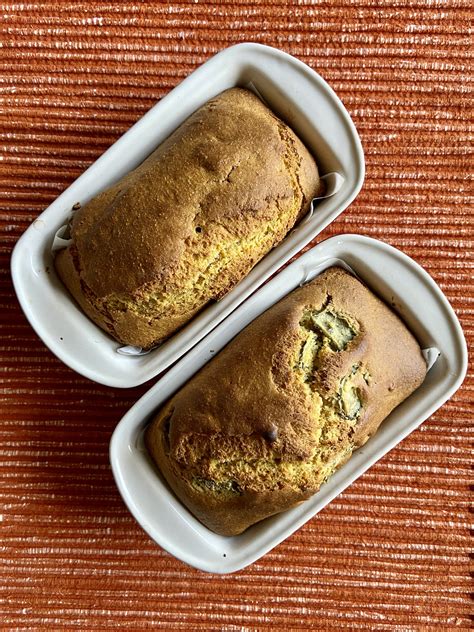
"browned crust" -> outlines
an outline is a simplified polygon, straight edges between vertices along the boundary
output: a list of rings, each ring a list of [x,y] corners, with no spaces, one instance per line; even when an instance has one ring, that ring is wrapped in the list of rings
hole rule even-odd
[[[426,372],[426,365],[417,342],[397,316],[359,281],[339,268],[332,268],[307,285],[293,292],[254,321],[179,391],[160,412],[148,430],[146,438],[148,449],[176,494],[201,521],[211,529],[224,535],[236,535],[260,519],[290,507],[316,492],[320,484],[290,485],[273,478],[271,490],[250,469],[239,478],[239,494],[223,496],[197,490],[189,483],[190,475],[208,478],[210,458],[227,463],[236,458],[235,453],[248,462],[278,458],[280,463],[306,463],[311,459],[315,446],[314,432],[321,420],[315,408],[315,398],[331,396],[354,365],[371,375],[368,385],[361,379],[357,384],[363,406],[356,423],[345,440],[332,448],[339,466],[349,458],[352,450],[362,445],[378,428],[383,419],[422,383]],[[329,298],[335,310],[356,320],[359,326],[358,333],[343,350],[326,355],[315,374],[314,393],[299,378],[294,367],[294,353],[301,338],[301,319],[307,308],[320,309]]]
[[[301,493],[297,495],[293,490],[283,489],[270,492],[250,490],[246,490],[244,494],[228,498],[223,502],[221,498],[216,497],[211,494],[204,497],[198,492],[182,477],[178,463],[166,456],[167,450],[164,439],[164,433],[160,429],[160,425],[150,426],[146,435],[146,441],[147,447],[159,469],[175,494],[202,523],[216,533],[229,536],[239,534],[249,526],[265,518],[288,509],[309,498],[312,492]]]
[[[251,92],[236,87],[209,101],[186,121],[141,165],[75,213],[71,230],[73,245],[58,254],[55,263],[60,278],[87,314],[100,326],[121,342],[147,348],[161,341],[187,322],[211,300],[219,298],[235,286],[267,252],[278,243],[308,210],[311,199],[321,193],[322,187],[315,161],[295,134],[283,123]]]

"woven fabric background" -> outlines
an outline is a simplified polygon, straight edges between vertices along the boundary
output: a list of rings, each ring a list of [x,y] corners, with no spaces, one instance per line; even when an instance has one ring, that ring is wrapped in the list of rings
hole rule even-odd
[[[205,629],[214,630],[300,629],[445,630],[469,628],[469,466],[472,459],[473,370],[455,396],[416,431],[302,529],[248,569],[230,576],[207,575],[189,568],[155,545],[130,517],[115,487],[108,462],[108,441],[117,421],[150,385],[124,391],[99,386],[70,371],[45,348],[26,321],[14,296],[8,264],[14,243],[34,218],[116,139],[165,94],[216,51],[239,41],[255,41],[278,47],[302,59],[331,83],[356,123],[366,152],[367,174],[363,189],[351,207],[318,238],[351,231],[376,237],[404,250],[431,273],[457,312],[469,342],[473,340],[472,182],[472,36],[469,30],[469,0],[343,0],[312,2],[72,2],[2,2],[1,93],[1,205],[0,284],[1,308],[0,491],[1,497],[0,628],[7,630]]]

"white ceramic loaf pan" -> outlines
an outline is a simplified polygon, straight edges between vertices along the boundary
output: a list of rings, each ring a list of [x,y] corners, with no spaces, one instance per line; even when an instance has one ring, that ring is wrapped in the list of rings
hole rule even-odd
[[[133,515],[143,528],[158,544],[183,561],[204,571],[226,573],[238,570],[256,560],[300,527],[443,404],[460,386],[467,368],[466,344],[458,321],[446,298],[428,274],[416,263],[401,252],[377,240],[355,235],[342,235],[325,241],[313,248],[281,272],[237,309],[183,358],[136,403],[120,422],[111,438],[110,455],[113,473],[122,497]],[[421,387],[391,413],[374,436],[311,498],[296,508],[265,520],[235,538],[219,536],[204,527],[177,499],[160,476],[144,449],[143,430],[161,405],[240,331],[260,314],[301,284],[315,277],[326,268],[342,262],[349,266],[371,289],[397,312],[417,338],[422,348],[437,348],[440,354]]]
[[[22,308],[34,329],[48,347],[66,364],[81,374],[100,383],[117,387],[129,387],[142,383],[161,372],[181,356],[221,321],[283,264],[311,240],[344,210],[356,196],[362,184],[364,175],[364,158],[358,134],[347,112],[333,91],[319,75],[300,61],[278,50],[257,44],[240,44],[223,51],[205,63],[166,96],[144,116],[43,212],[21,238],[14,249],[12,260],[12,273],[15,289]],[[83,205],[91,198],[137,166],[192,113],[212,97],[233,86],[246,86],[251,83],[272,110],[285,120],[300,135],[317,159],[322,175],[337,171],[343,178],[342,186],[336,194],[319,202],[315,213],[301,222],[285,240],[262,260],[240,284],[220,301],[211,305],[163,345],[146,355],[131,357],[120,355],[116,350],[121,346],[85,316],[56,276],[51,251],[54,234],[65,223],[73,205],[79,202]]]

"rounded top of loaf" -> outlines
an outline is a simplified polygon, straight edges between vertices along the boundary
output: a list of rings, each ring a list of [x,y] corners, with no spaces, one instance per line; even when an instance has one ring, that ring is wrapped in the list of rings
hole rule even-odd
[[[396,315],[358,280],[340,268],[331,268],[312,282],[294,291],[255,320],[195,376],[164,406],[147,432],[147,446],[177,493],[202,521],[216,531],[228,535],[240,532],[256,521],[283,510],[308,497],[374,433],[384,418],[424,380],[426,365],[416,340]]]
[[[297,136],[268,109],[255,94],[245,89],[233,88],[215,97],[194,113],[137,168],[118,183],[97,196],[76,213],[72,225],[72,236],[82,282],[97,299],[115,295],[145,295],[151,286],[157,284],[166,291],[171,287],[182,285],[190,259],[199,257],[199,252],[231,236],[237,240],[252,231],[252,226],[270,218],[268,199],[284,201],[293,196],[294,186],[301,190],[305,208],[317,188],[318,177],[315,162]],[[296,180],[285,167],[285,162],[291,161]]]

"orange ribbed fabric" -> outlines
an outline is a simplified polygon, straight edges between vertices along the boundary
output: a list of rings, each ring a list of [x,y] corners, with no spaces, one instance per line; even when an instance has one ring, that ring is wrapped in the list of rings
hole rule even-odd
[[[148,386],[122,391],[99,386],[71,372],[44,347],[26,321],[15,298],[9,272],[11,249],[30,222],[144,112],[214,52],[239,41],[255,41],[282,48],[316,69],[336,90],[358,126],[366,154],[367,179],[357,200],[318,239],[347,231],[374,236],[406,251],[430,272],[454,306],[469,340],[473,342],[473,218],[469,186],[472,173],[472,41],[468,32],[472,6],[467,0],[343,0],[312,2],[107,2],[2,2],[1,86],[0,243],[1,349],[0,451],[1,539],[0,628],[7,630],[75,629],[256,630],[296,629],[447,630],[469,628],[468,519],[473,407],[472,371],[460,391],[428,421],[291,538],[245,571],[226,577],[207,575],[184,566],[153,543],[132,520],[115,487],[108,463],[108,441],[117,421]]]

